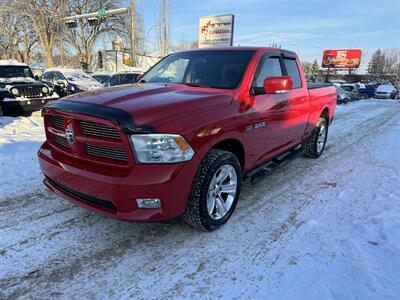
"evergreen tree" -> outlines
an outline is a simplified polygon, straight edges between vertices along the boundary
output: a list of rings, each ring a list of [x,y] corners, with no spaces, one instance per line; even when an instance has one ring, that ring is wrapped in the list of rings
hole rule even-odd
[[[377,49],[372,56],[370,61],[368,65],[368,73],[372,75],[380,75],[384,73],[385,61],[385,54],[381,49]]]
[[[320,67],[318,63],[317,59],[315,59],[312,64],[311,69],[312,67],[312,74],[314,75],[318,75],[319,71],[320,71]]]

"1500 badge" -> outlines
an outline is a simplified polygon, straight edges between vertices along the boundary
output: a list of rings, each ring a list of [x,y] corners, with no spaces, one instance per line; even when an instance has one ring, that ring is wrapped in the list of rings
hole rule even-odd
[[[264,121],[257,123],[253,125],[250,125],[246,127],[246,132],[253,131],[251,130],[256,129],[261,128],[266,126],[266,122]]]

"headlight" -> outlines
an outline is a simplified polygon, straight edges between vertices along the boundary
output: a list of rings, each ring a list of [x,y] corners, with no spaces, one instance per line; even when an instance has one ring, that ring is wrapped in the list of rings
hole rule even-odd
[[[19,95],[19,90],[17,88],[13,88],[10,90],[12,95],[17,96]]]
[[[48,94],[49,93],[49,89],[45,86],[43,86],[42,89],[41,89],[44,94]]]
[[[173,134],[141,134],[137,135],[132,135],[131,137],[136,158],[141,163],[172,163],[188,161],[193,157],[194,151],[184,138],[182,136]]]

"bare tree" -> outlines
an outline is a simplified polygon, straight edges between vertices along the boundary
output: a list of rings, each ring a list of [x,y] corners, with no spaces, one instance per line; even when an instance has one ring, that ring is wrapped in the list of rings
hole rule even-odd
[[[47,62],[48,67],[52,67],[54,64],[53,54],[56,42],[56,37],[59,31],[61,23],[60,13],[62,10],[62,2],[58,0],[28,0],[22,1],[14,0],[10,0],[10,6],[13,10],[13,12],[19,15],[26,16],[33,31],[37,36],[38,40],[43,51]]]
[[[0,22],[3,26],[0,32],[0,57],[7,58],[18,58],[23,62],[30,63],[33,49],[38,45],[38,38],[29,23],[29,18],[23,14],[18,14],[11,9],[12,1],[2,1],[3,8],[0,12]],[[9,9],[4,9],[5,7]]]
[[[0,23],[3,24],[2,28],[0,32],[0,41],[1,57],[9,59],[14,58],[14,55],[17,50],[16,48],[20,41],[20,33],[19,35],[21,29],[19,25],[21,16],[13,14],[11,11],[3,11],[0,15]]]
[[[67,42],[76,50],[82,65],[90,65],[94,56],[93,56],[95,45],[99,38],[108,35],[125,35],[125,20],[126,18],[118,16],[111,17],[109,16],[106,18],[98,18],[96,23],[93,27],[87,19],[78,19],[76,28],[66,29],[63,31]],[[116,8],[120,6],[119,0],[98,1],[92,0],[69,0],[67,3],[67,15],[79,15],[98,11],[100,8],[104,8],[108,10]]]

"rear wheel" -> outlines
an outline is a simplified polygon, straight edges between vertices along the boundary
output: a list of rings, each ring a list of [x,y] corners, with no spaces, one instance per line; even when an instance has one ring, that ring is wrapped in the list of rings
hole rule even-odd
[[[313,132],[312,136],[304,143],[305,153],[306,156],[310,158],[316,158],[320,157],[325,147],[327,139],[328,133],[328,124],[326,119],[321,117],[318,122],[316,127]]]
[[[186,222],[195,227],[204,230],[211,231],[216,229],[228,221],[232,214],[237,204],[241,187],[241,170],[239,162],[235,155],[230,152],[217,149],[212,149],[205,157],[201,163],[194,180],[189,198],[183,218]]]

